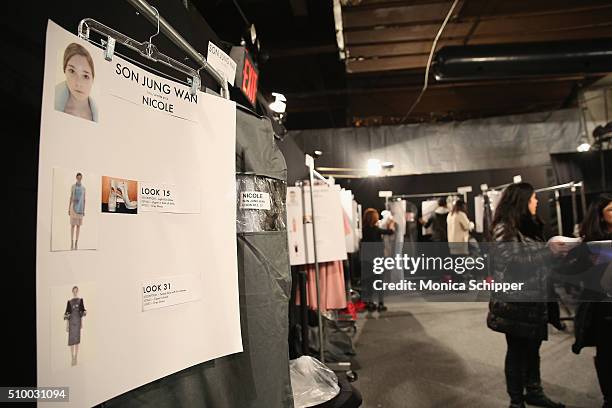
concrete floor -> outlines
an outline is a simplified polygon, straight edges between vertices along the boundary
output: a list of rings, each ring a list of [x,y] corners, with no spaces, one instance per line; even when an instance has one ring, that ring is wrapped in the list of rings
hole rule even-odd
[[[364,408],[499,407],[508,407],[503,370],[506,345],[504,335],[489,330],[486,326],[487,303],[456,303],[394,302],[388,299],[389,312],[361,315],[358,324],[359,331],[355,339],[359,379],[354,384],[363,394]],[[551,327],[548,341],[544,342],[541,351],[543,388],[552,398],[565,403],[567,407],[601,407],[601,396],[593,364],[594,349],[586,348],[579,356],[572,353],[573,334],[559,332]]]

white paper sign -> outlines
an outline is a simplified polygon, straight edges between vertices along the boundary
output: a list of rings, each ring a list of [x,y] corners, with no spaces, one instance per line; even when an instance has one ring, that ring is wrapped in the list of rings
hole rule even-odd
[[[208,47],[207,62],[233,86],[235,78],[237,65],[235,61],[233,61],[231,57],[218,47],[210,40]]]
[[[336,185],[331,186],[323,185],[314,187],[313,194],[315,208],[313,221],[310,203],[309,187],[304,187],[305,200],[302,199],[302,190],[297,187],[287,187],[287,203],[288,235],[291,265],[314,264],[314,243],[311,223],[315,222],[316,234],[317,256],[319,262],[326,262],[347,259],[347,254],[345,241],[343,211],[340,196],[340,186]]]
[[[198,300],[202,293],[198,289],[201,285],[197,276],[193,275],[181,275],[155,279],[142,283],[142,311],[146,311],[180,304]]]
[[[167,184],[141,182],[139,185],[139,207],[142,211],[174,213],[200,213],[200,188],[196,186],[183,186]]]
[[[111,62],[105,60],[103,50],[49,22],[47,32],[41,116],[38,186],[36,266],[37,384],[53,387],[70,387],[70,402],[39,402],[38,407],[91,407],[150,382],[201,363],[242,351],[237,267],[235,165],[236,110],[234,102],[200,92],[190,97],[188,87],[147,71],[115,55]],[[143,306],[143,283],[171,285],[169,291],[161,291]],[[146,193],[147,205],[138,191],[144,186],[161,194]],[[68,102],[71,98],[86,102],[74,110]],[[171,201],[153,200],[169,190]],[[75,86],[73,74],[79,76],[79,86]],[[64,55],[71,70],[64,69]],[[179,209],[183,214],[168,214]],[[51,251],[54,240],[58,247]]]
[[[269,193],[264,192],[250,191],[241,192],[240,201],[240,209],[268,210],[272,209],[271,208],[271,201]]]

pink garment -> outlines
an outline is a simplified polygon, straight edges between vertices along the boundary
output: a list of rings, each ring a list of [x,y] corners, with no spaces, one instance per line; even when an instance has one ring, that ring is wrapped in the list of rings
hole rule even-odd
[[[334,261],[319,263],[320,284],[321,310],[326,311],[330,309],[343,309],[347,307],[346,294],[343,266],[343,261]],[[315,268],[313,264],[305,266],[307,273],[307,298],[308,304],[311,309],[317,309],[316,291]]]

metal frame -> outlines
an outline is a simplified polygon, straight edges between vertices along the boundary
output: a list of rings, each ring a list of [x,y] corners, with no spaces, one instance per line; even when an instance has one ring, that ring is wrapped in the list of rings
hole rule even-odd
[[[577,224],[577,212],[576,205],[577,205],[575,196],[577,187],[580,187],[581,200],[583,217],[586,215],[586,200],[584,188],[584,184],[581,180],[580,182],[571,182],[567,183],[544,188],[536,189],[534,193],[549,192],[554,192],[555,208],[557,219],[557,224],[558,232],[561,236],[563,232],[562,223],[562,214],[560,206],[560,191],[566,189],[570,189],[572,194],[572,212],[574,225],[574,229]]]
[[[201,54],[186,41],[164,18],[160,16],[156,9],[150,5],[144,0],[126,0],[153,24],[158,24],[161,31],[164,35],[191,58],[203,69],[212,76],[215,81],[221,86],[221,96],[226,99],[230,98],[227,82],[207,61],[202,54]]]
[[[187,75],[191,83],[191,94],[195,94],[201,87],[201,79],[199,71],[203,69],[212,76],[215,81],[219,83],[221,90],[221,96],[229,100],[229,92],[227,81],[213,68],[209,65],[205,58],[192,47],[159,13],[156,9],[143,0],[126,0],[157,27],[157,32],[150,37],[148,41],[140,42],[91,18],[82,19],[78,26],[78,34],[80,38],[90,41],[90,32],[92,31],[106,37],[106,41],[101,42],[105,52],[105,59],[110,62],[114,54],[114,49],[117,42],[137,52],[142,56],[152,61],[162,64]],[[161,32],[167,36],[172,42],[180,48],[199,65],[200,69],[195,69],[160,52],[152,42],[153,38]]]
[[[409,194],[393,195],[389,197],[385,197],[385,204],[387,204],[388,200],[396,199],[409,198],[426,198],[456,196],[463,196],[464,201],[467,203],[467,192],[461,193],[454,191],[455,192],[432,193]]]

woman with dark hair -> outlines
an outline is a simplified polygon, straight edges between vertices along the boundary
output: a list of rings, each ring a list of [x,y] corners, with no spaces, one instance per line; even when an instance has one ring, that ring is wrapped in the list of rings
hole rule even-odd
[[[575,249],[576,255],[572,268],[576,272],[580,273],[596,285],[583,285],[588,289],[583,292],[582,298],[592,300],[592,302],[583,302],[579,305],[575,318],[575,333],[576,341],[572,349],[577,355],[583,347],[596,347],[595,366],[604,401],[603,408],[612,408],[612,289],[604,285],[605,276],[612,276],[612,268],[610,262],[612,247],[607,247],[607,252],[595,257],[588,248],[588,244]],[[580,235],[584,243],[596,241],[607,241],[612,240],[612,194],[602,194],[592,203],[580,228]],[[603,262],[599,262],[601,257],[607,257]],[[573,250],[570,256],[575,255]]]
[[[372,207],[365,210],[363,218],[362,242],[367,243],[376,243],[370,247],[373,251],[369,251],[365,257],[366,261],[362,273],[362,300],[366,303],[368,311],[373,311],[377,309],[380,311],[388,310],[382,301],[382,293],[379,293],[379,305],[373,302],[373,267],[370,258],[379,257],[383,257],[382,244],[382,235],[391,235],[395,233],[395,223],[390,221],[388,229],[382,229],[377,225],[380,219],[378,211]]]
[[[564,244],[556,242],[546,247],[544,243],[542,223],[536,216],[537,200],[533,187],[527,183],[517,183],[509,186],[503,193],[496,210],[492,225],[493,235],[497,248],[493,273],[495,281],[522,282],[532,295],[540,299],[521,299],[521,292],[494,293],[490,302],[487,323],[489,329],[506,334],[507,350],[505,361],[505,373],[507,388],[511,401],[510,408],[523,408],[526,404],[543,407],[560,408],[565,405],[550,400],[543,392],[540,376],[540,362],[539,351],[542,341],[547,339],[548,309],[548,304],[545,300],[548,293],[548,266],[554,257],[565,253]]]

